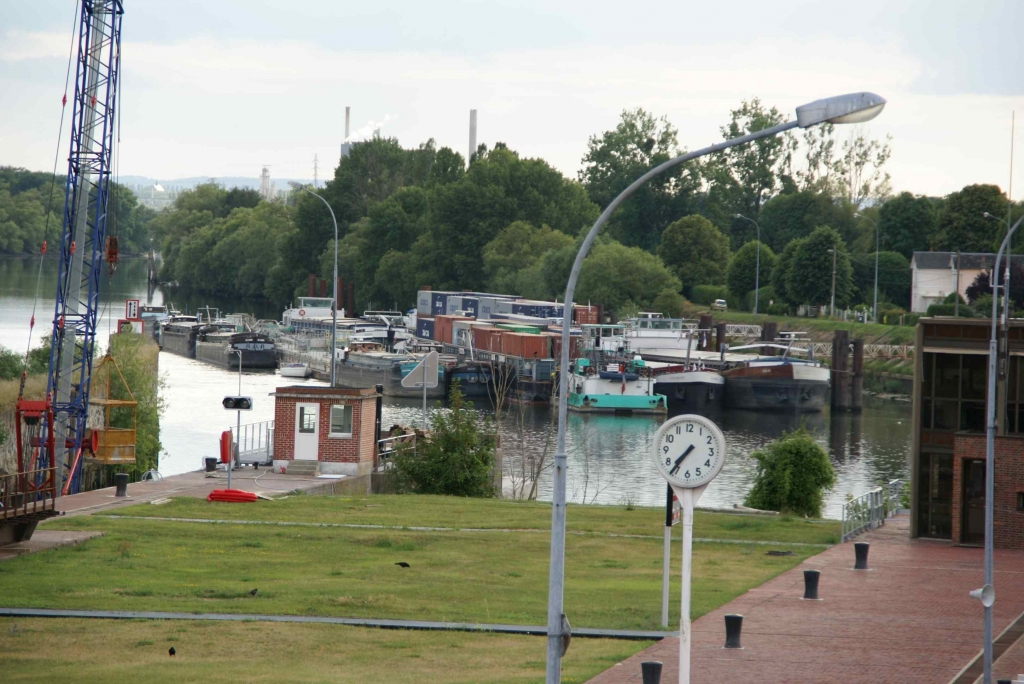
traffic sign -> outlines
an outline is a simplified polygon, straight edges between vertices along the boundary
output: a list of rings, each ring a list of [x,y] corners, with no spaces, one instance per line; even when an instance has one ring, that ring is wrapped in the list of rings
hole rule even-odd
[[[139,310],[140,300],[136,299],[130,299],[125,301],[125,318],[130,320],[139,318]]]
[[[439,354],[435,351],[431,351],[402,379],[401,385],[406,388],[436,388],[438,384],[438,372]]]

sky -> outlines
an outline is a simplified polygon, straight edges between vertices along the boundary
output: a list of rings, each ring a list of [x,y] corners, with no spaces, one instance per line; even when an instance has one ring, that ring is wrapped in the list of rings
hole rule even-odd
[[[355,141],[377,128],[411,148],[431,138],[466,155],[470,108],[478,109],[478,142],[504,142],[525,157],[541,157],[570,177],[577,177],[589,137],[614,127],[623,109],[642,107],[674,124],[682,148],[695,149],[717,142],[731,110],[753,96],[789,115],[799,104],[846,92],[873,91],[889,100],[884,112],[862,128],[870,138],[892,137],[892,156],[887,166],[895,190],[940,196],[974,183],[992,183],[1006,189],[1010,173],[1011,111],[1017,111],[1015,200],[1024,197],[1024,130],[1024,2],[979,0],[816,2],[631,2],[532,0],[473,2],[390,0],[124,0],[119,173],[162,179],[198,176],[257,176],[265,164],[273,177],[312,178],[315,155],[321,180],[333,174],[344,135],[344,107],[351,106]],[[0,0],[0,164],[47,170],[53,167],[76,0]],[[58,158],[66,159],[67,131]]]

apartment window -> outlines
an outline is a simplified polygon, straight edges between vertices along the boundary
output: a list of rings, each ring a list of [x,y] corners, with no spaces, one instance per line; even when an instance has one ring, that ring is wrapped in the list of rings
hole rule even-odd
[[[330,413],[330,436],[351,436],[352,430],[352,405],[340,404],[331,406]]]

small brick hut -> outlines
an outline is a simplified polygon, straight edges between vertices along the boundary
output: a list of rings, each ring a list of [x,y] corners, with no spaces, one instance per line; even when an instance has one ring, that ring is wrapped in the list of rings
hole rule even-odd
[[[320,473],[353,476],[370,475],[375,461],[377,406],[380,395],[375,388],[354,389],[299,385],[279,388],[270,396],[275,396],[275,429],[273,453],[273,463],[275,470],[286,468],[294,461],[316,461]]]

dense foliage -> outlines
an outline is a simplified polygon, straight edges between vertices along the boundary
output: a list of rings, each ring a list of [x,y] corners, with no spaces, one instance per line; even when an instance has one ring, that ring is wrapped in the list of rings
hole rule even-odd
[[[818,518],[822,515],[825,493],[835,485],[836,475],[827,453],[804,429],[785,434],[764,448],[753,452],[751,456],[756,462],[757,472],[754,485],[745,499],[745,505],[753,508],[783,512]]]
[[[398,451],[394,459],[394,470],[399,491],[469,497],[489,497],[494,495],[494,437],[482,430],[479,421],[479,414],[464,402],[461,392],[456,382],[450,391],[448,411],[438,406],[431,419],[431,431],[427,439],[419,441],[415,452],[410,448]]]

